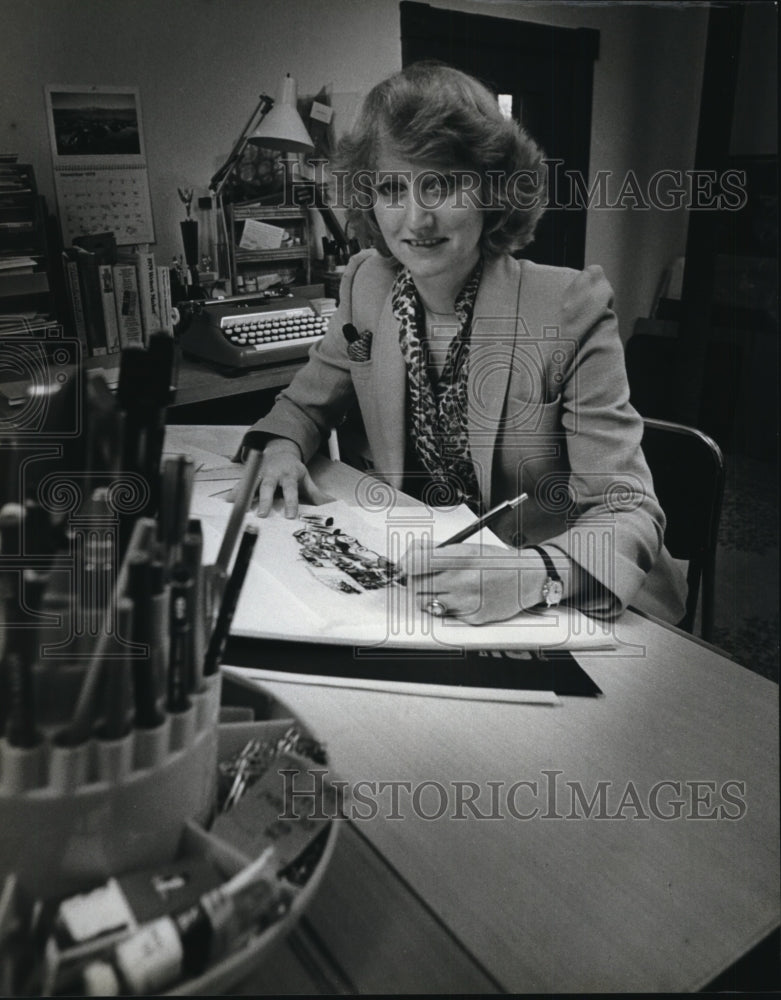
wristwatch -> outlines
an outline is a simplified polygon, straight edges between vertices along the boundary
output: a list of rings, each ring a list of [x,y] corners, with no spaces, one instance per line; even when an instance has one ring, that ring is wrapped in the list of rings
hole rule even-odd
[[[538,553],[541,557],[544,563],[547,573],[547,577],[542,587],[542,597],[547,607],[555,607],[561,602],[564,591],[563,581],[556,569],[552,560],[547,552],[541,546],[529,546],[529,548]]]

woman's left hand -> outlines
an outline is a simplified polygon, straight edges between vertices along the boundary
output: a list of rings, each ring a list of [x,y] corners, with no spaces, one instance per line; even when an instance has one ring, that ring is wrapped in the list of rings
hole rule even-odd
[[[435,548],[428,542],[418,541],[408,548],[398,564],[405,575],[416,606],[424,610],[435,600],[446,610],[439,612],[475,625],[510,619],[521,611],[538,603],[546,574],[543,562],[537,553],[507,549],[499,546],[465,543]]]

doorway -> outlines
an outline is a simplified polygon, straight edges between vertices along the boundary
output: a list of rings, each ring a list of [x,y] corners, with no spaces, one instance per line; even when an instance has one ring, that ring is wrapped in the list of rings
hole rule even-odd
[[[582,269],[585,262],[586,204],[573,204],[573,175],[588,181],[593,77],[593,64],[599,53],[599,31],[591,29],[569,29],[435,8],[427,4],[401,0],[402,66],[424,59],[436,59],[467,72],[486,84],[543,149],[548,162],[549,206],[537,228],[534,242],[518,254],[539,263]]]

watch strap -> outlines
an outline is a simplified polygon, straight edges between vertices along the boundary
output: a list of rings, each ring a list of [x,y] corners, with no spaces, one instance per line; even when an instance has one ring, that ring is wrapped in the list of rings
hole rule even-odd
[[[528,548],[538,553],[542,559],[547,573],[547,578],[543,585],[542,592],[542,597],[547,607],[557,606],[562,601],[564,588],[563,581],[547,551],[540,546],[529,546]]]

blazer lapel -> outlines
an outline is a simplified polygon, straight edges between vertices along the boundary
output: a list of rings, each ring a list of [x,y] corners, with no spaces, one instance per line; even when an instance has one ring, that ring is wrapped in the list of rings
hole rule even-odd
[[[486,261],[473,315],[469,364],[467,427],[473,463],[475,467],[481,494],[488,506],[491,502],[492,471],[497,435],[501,424],[510,378],[520,313],[519,307],[522,265],[512,258],[503,256]]]
[[[401,488],[404,475],[406,372],[405,364],[399,346],[399,324],[393,313],[390,290],[378,315],[372,350],[372,384],[377,417],[370,443],[376,471],[394,487]]]

